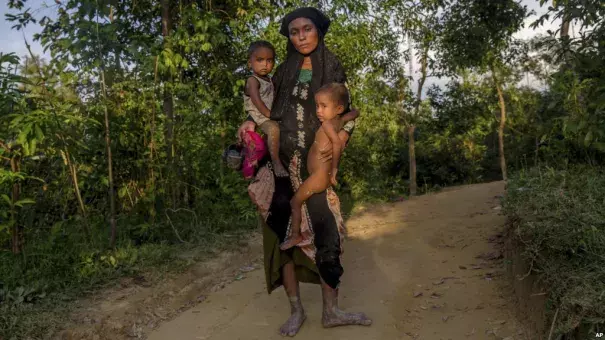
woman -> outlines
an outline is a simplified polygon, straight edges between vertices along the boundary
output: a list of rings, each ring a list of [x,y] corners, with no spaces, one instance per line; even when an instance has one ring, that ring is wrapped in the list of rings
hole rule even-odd
[[[340,262],[342,238],[344,226],[340,211],[340,203],[332,188],[314,195],[306,202],[301,229],[305,240],[293,249],[281,251],[279,246],[287,234],[290,223],[290,201],[294,192],[308,175],[306,164],[307,155],[320,124],[315,112],[314,92],[325,84],[335,82],[346,83],[346,76],[340,62],[326,47],[323,39],[329,28],[330,20],[318,10],[313,8],[301,8],[286,15],[282,21],[280,33],[289,38],[287,60],[277,68],[274,78],[275,95],[270,118],[279,121],[280,131],[280,159],[288,168],[290,177],[275,177],[270,163],[260,168],[255,179],[248,188],[252,200],[258,206],[262,220],[266,279],[269,293],[281,285],[285,288],[291,307],[291,315],[279,332],[285,336],[295,336],[306,318],[299,294],[299,282],[304,282],[321,284],[323,299],[323,309],[322,322],[325,327],[348,325],[370,325],[371,321],[364,313],[344,313],[338,307],[338,287],[343,270]],[[355,124],[350,124],[338,134],[345,145]],[[256,128],[250,119],[237,130],[240,138],[244,132]],[[322,149],[323,160],[329,163],[332,148],[328,145]]]

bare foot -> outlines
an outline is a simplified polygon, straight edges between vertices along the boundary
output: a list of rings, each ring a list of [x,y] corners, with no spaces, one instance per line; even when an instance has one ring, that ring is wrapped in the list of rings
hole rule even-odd
[[[283,336],[293,337],[298,333],[306,318],[306,314],[302,308],[298,308],[293,310],[291,315],[289,319],[281,326],[280,330],[280,334]]]
[[[279,162],[273,162],[274,173],[276,177],[288,177],[289,175],[288,171],[285,169],[281,162],[277,161]]]
[[[334,309],[333,311],[324,311],[322,319],[323,327],[325,328],[329,328],[341,326],[352,325],[370,326],[372,324],[372,320],[363,313],[346,313],[338,309]]]
[[[299,233],[297,233],[292,235],[280,245],[280,249],[282,250],[286,250],[291,248],[295,246],[303,241],[303,236]]]

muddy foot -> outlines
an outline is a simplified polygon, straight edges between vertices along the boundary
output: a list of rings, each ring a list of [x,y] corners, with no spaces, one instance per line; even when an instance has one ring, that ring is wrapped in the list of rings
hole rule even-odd
[[[347,313],[337,310],[333,312],[324,312],[322,319],[323,327],[328,328],[336,327],[341,326],[354,325],[369,326],[372,324],[372,320],[363,313]]]
[[[283,242],[280,246],[281,251],[282,250],[286,250],[291,248],[295,246],[303,241],[302,235],[299,233],[298,235],[294,236],[294,235],[289,238]]]
[[[280,334],[283,336],[293,337],[298,333],[306,318],[306,314],[302,311],[297,311],[293,312],[288,320],[281,326],[280,330]]]
[[[273,165],[274,169],[274,173],[276,177],[288,177],[289,175],[288,171],[287,171],[281,163],[282,162],[274,162]]]

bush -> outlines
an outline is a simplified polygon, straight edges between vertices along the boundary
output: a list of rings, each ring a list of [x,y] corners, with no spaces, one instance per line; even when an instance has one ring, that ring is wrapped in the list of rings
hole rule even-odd
[[[588,338],[577,332],[595,332],[605,321],[605,169],[582,166],[574,166],[567,169],[536,168],[518,173],[510,180],[505,201],[505,210],[511,223],[513,237],[524,247],[523,254],[544,287],[548,287],[549,312],[552,316],[558,308],[558,314],[555,324],[558,335],[576,333],[573,337]]]

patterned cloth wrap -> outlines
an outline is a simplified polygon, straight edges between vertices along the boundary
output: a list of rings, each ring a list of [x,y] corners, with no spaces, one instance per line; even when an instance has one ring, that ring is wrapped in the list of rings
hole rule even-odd
[[[266,145],[264,139],[257,133],[253,131],[246,131],[243,140],[244,148],[243,153],[244,159],[242,168],[242,172],[245,179],[251,179],[255,176],[259,161],[263,159],[268,153]]]

